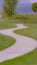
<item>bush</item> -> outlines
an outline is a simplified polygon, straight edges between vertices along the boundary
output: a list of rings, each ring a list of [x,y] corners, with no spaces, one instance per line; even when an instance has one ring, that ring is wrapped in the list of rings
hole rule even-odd
[[[17,19],[37,19],[37,14],[16,14],[15,17]]]

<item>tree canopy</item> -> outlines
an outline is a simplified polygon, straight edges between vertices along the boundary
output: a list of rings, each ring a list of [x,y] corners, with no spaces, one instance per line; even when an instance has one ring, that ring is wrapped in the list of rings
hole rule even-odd
[[[15,11],[16,5],[18,1],[19,0],[4,0],[3,8],[5,13],[8,15],[6,16],[13,16],[11,15],[15,13]]]
[[[33,12],[37,12],[37,2],[36,2],[32,4],[32,8]]]

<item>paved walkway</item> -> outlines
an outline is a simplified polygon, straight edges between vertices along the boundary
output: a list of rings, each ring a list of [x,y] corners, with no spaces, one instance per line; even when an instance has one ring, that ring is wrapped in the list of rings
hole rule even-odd
[[[29,27],[22,25],[24,24],[16,24],[17,28],[10,29],[0,30],[0,33],[11,37],[15,38],[16,40],[15,44],[4,50],[0,52],[0,62],[2,62],[6,60],[12,59],[25,54],[29,52],[30,52],[36,48],[36,41],[33,39],[23,36],[17,34],[12,31],[19,29],[27,28]]]

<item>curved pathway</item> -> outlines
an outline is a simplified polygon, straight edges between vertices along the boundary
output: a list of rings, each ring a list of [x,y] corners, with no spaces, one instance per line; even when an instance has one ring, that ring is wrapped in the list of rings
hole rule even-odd
[[[0,30],[0,33],[8,36],[14,37],[16,40],[15,44],[4,50],[0,52],[0,62],[2,62],[6,60],[12,59],[25,54],[29,52],[30,52],[36,48],[36,41],[33,39],[23,36],[19,35],[14,33],[13,31],[19,29],[27,28],[29,27],[22,25],[24,24],[16,24],[17,28],[10,29]]]

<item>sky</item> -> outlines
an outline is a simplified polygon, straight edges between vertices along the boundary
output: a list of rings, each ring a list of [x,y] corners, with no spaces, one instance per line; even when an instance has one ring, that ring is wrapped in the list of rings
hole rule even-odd
[[[30,3],[37,2],[37,0],[19,0],[18,3],[19,4],[25,4]],[[2,9],[2,5],[4,0],[0,0],[0,9]]]
[[[19,0],[19,3],[21,4],[25,4],[29,2],[31,3],[36,2],[37,2],[37,0]]]
[[[37,2],[37,0],[19,0],[19,2],[23,3],[28,2],[32,3],[33,2]]]
[[[4,0],[0,0],[0,9],[2,9],[3,1]]]

